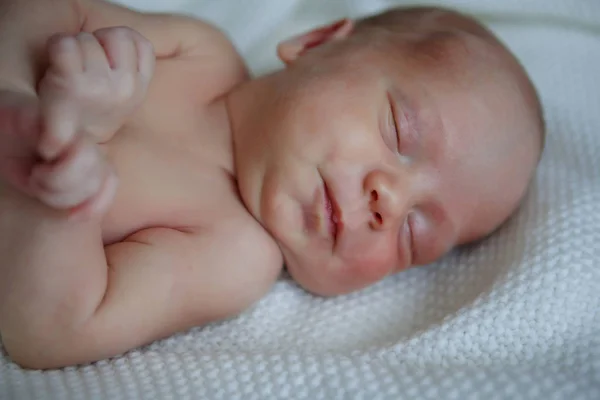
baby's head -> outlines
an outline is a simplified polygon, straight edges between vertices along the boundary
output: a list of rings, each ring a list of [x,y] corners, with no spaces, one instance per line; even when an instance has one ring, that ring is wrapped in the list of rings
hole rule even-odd
[[[247,207],[279,243],[289,271],[300,285],[316,294],[331,295],[355,291],[407,267],[433,262],[454,247],[485,237],[502,224],[517,208],[534,173],[543,145],[544,126],[540,104],[533,85],[515,58],[488,30],[466,16],[447,10],[428,8],[397,9],[355,22],[345,20],[287,41],[279,45],[278,53],[287,68],[244,85],[231,100],[239,189]]]

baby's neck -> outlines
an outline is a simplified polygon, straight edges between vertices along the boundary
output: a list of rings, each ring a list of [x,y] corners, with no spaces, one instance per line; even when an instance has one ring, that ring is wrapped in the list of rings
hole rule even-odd
[[[251,122],[257,118],[267,118],[271,116],[261,115],[261,110],[265,109],[264,104],[268,96],[265,92],[265,83],[263,78],[258,78],[245,81],[227,94],[224,98],[224,102],[226,109],[231,142],[231,149],[235,165],[236,154],[242,151],[247,144],[253,142],[253,136],[261,134],[247,128],[255,125]]]
[[[269,122],[274,116],[268,112],[272,108],[269,103],[275,101],[269,90],[269,76],[264,76],[259,78],[243,82],[225,96],[225,101],[231,137],[231,149],[234,168],[233,175],[236,181],[238,191],[242,201],[249,211],[255,218],[260,219],[257,214],[258,210],[251,205],[255,203],[256,185],[260,185],[262,165],[261,165],[263,152],[268,152],[269,148],[264,148],[262,137],[265,129],[269,129]]]
[[[202,122],[200,133],[202,137],[200,144],[203,148],[199,151],[204,155],[201,157],[208,157],[211,163],[215,164],[233,176],[235,176],[233,138],[230,120],[226,102],[226,98],[221,98],[203,107],[200,111]]]

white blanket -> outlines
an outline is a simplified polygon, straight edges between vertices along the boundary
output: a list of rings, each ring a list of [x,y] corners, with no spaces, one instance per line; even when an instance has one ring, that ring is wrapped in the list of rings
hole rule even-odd
[[[483,243],[455,252],[436,264],[402,273],[356,294],[324,300],[307,294],[288,279],[282,279],[258,305],[237,318],[188,331],[117,358],[86,367],[47,372],[26,372],[0,357],[0,399],[254,399],[277,398],[315,399],[569,399],[600,399],[600,0],[450,0],[437,2],[477,13],[518,54],[540,90],[548,118],[547,148],[533,187],[519,212],[498,233]],[[355,17],[403,2],[390,0],[227,0],[123,0],[127,4],[147,10],[185,11],[208,19],[225,28],[256,73],[276,67],[274,44],[283,36],[344,15]]]

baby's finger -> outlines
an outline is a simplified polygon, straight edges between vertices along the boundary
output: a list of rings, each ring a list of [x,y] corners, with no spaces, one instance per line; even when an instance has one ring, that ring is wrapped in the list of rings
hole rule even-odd
[[[102,185],[99,190],[98,193],[79,206],[77,206],[69,210],[69,217],[73,220],[84,220],[95,216],[102,215],[108,210],[116,194],[118,183],[117,177],[112,168],[108,168]]]
[[[44,189],[56,192],[62,192],[69,191],[79,184],[83,177],[88,176],[95,166],[101,162],[95,148],[84,140],[80,140],[62,154],[60,158],[51,163],[38,165],[36,168],[36,177]]]
[[[83,63],[83,67],[85,71],[103,69],[108,69],[109,65],[107,57],[104,49],[93,34],[86,32],[82,32],[77,35],[77,37],[82,55]]]
[[[65,209],[78,206],[96,194],[101,186],[105,173],[104,164],[96,150],[92,144],[81,141],[67,151],[66,155],[52,164],[44,164],[36,166],[32,172],[31,183],[38,198],[51,207]]]
[[[150,81],[150,80],[153,75],[155,66],[156,58],[153,46],[151,42],[145,38],[140,34],[136,32],[136,35],[134,35],[135,45],[137,52],[137,68],[140,73],[142,77],[146,82]]]
[[[77,40],[72,36],[64,34],[55,34],[48,41],[48,50],[49,62],[59,75],[77,74],[83,71],[83,65],[82,54]]]
[[[37,198],[45,204],[53,208],[64,210],[80,205],[93,196],[99,189],[100,183],[100,179],[97,178],[98,175],[93,175],[88,180],[83,182],[78,186],[69,191],[59,192],[48,190],[40,186],[35,187],[36,181],[33,181],[32,190]]]
[[[35,192],[35,196],[43,203],[53,208],[57,209],[66,210],[70,208],[75,207],[83,203],[91,197],[92,197],[99,187],[95,179],[87,182],[67,192],[56,192],[40,187],[35,187],[35,180],[32,186],[32,192]]]
[[[128,71],[136,71],[137,67],[137,55],[131,29],[124,27],[112,27],[98,30],[93,33],[103,48],[112,69],[118,69]]]
[[[47,162],[51,162],[57,158],[65,149],[71,145],[76,135],[78,120],[76,111],[76,107],[63,97],[57,97],[50,93],[46,93],[40,98],[42,119],[42,131],[38,145],[37,151],[42,158]]]

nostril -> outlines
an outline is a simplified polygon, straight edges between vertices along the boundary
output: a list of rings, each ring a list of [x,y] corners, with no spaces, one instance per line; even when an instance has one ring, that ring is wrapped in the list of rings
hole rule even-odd
[[[375,215],[375,219],[378,225],[382,225],[383,221],[383,219],[380,213],[378,212],[377,212],[373,215]]]
[[[373,201],[377,201],[378,199],[378,193],[374,190],[372,190],[371,193],[371,198]]]

